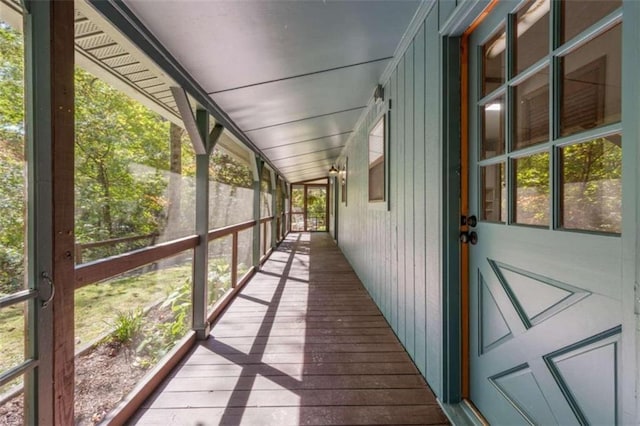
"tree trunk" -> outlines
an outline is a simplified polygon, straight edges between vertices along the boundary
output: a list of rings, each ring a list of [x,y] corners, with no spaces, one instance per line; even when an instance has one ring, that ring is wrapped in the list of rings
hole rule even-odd
[[[170,175],[168,189],[168,206],[166,228],[166,235],[168,239],[174,238],[180,233],[182,226],[180,218],[181,194],[182,179],[181,175],[182,165],[181,145],[183,129],[171,122],[170,127]]]
[[[100,162],[97,164],[98,168],[98,181],[102,188],[104,198],[102,208],[102,218],[104,226],[108,233],[109,238],[114,237],[113,223],[112,219],[111,210],[111,205],[110,184],[107,172],[104,163]]]

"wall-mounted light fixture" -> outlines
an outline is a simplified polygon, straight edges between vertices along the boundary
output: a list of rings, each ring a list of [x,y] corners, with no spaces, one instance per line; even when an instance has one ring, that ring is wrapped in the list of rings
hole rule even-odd
[[[344,184],[346,181],[346,165],[344,166],[342,166],[338,173],[339,173],[341,183]]]
[[[339,172],[335,165],[334,166],[333,164],[329,170],[329,175],[332,176],[336,176]]]

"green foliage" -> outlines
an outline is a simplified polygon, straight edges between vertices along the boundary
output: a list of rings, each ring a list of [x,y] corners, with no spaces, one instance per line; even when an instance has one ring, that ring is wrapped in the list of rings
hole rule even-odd
[[[75,237],[78,244],[122,237],[152,234],[163,235],[167,224],[171,193],[168,189],[170,164],[170,125],[165,119],[83,70],[76,68],[75,77]],[[22,35],[0,20],[0,174],[3,178],[0,189],[0,294],[14,292],[23,286],[24,279],[26,198],[24,99],[24,53]],[[234,187],[251,188],[253,180],[250,168],[217,149],[211,157],[211,179]],[[195,155],[186,135],[182,134],[182,176],[194,177],[195,173]],[[116,248],[93,248],[85,260],[117,254],[135,248],[128,246]],[[192,215],[184,214],[184,209],[178,213],[178,222],[192,226]],[[233,204],[233,200],[216,200],[221,208]],[[182,186],[181,193],[189,189]]]
[[[109,337],[109,341],[121,344],[126,346],[133,343],[138,337],[143,324],[144,315],[142,310],[139,308],[133,311],[123,312],[118,313],[112,326],[114,329]]]
[[[75,81],[76,91],[76,234],[78,241],[92,241],[124,236],[146,234],[159,231],[163,224],[165,203],[163,196],[168,182],[162,172],[168,169],[169,161],[168,137],[169,133],[169,124],[155,113],[82,70],[76,69]]]
[[[160,309],[168,309],[170,314],[165,320],[157,324],[152,325],[151,329],[147,330],[147,336],[138,346],[136,350],[138,356],[137,363],[142,366],[150,365],[154,364],[172,348],[178,340],[182,338],[189,330],[191,306],[191,280],[187,279],[179,286],[172,291],[161,305]]]
[[[24,77],[23,44],[22,35],[0,20],[0,136],[0,140],[10,142],[10,147],[21,153],[24,134]]]
[[[211,307],[219,298],[223,296],[228,289],[231,288],[231,266],[223,259],[212,259],[209,264],[208,281],[208,302]]]
[[[25,214],[26,210],[25,195],[24,142],[24,107],[23,103],[24,89],[24,75],[22,43],[22,35],[0,21],[0,175],[2,179],[0,186],[0,253],[0,294],[10,293],[22,288],[24,279],[24,256]]]
[[[563,225],[573,228],[609,232],[620,232],[621,220],[621,188],[620,184],[622,173],[622,143],[620,135],[614,135],[562,148],[563,178],[564,182],[563,191]]]
[[[211,156],[210,163],[210,172],[212,180],[235,187],[252,188],[253,180],[251,169],[246,165],[241,163],[230,156],[219,150],[214,150]]]

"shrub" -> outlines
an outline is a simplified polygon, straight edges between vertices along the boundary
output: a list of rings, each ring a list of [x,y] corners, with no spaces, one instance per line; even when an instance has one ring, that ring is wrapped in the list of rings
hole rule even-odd
[[[143,324],[144,315],[141,309],[134,310],[136,311],[119,312],[113,325],[114,329],[110,336],[110,341],[112,342],[121,344],[127,346],[133,343],[138,337]]]

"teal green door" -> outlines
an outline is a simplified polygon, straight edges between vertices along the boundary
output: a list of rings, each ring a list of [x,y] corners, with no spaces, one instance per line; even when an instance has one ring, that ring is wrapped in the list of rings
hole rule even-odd
[[[470,246],[470,399],[491,424],[615,424],[620,422],[622,291],[622,255],[621,236],[623,139],[621,116],[621,51],[622,3],[613,2],[554,2],[536,0],[521,2],[500,2],[469,38],[470,212],[478,219]]]

